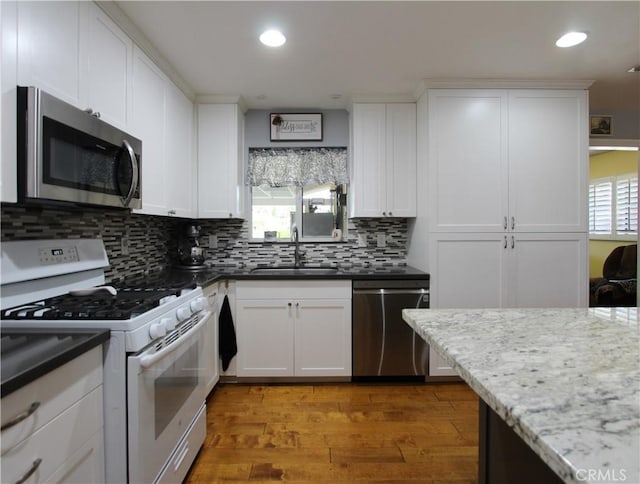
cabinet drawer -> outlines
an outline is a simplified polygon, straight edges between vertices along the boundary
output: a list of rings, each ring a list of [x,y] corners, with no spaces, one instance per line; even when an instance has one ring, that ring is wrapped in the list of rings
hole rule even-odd
[[[89,445],[88,442],[95,433],[100,431],[103,425],[103,401],[102,386],[100,386],[35,432],[28,438],[21,441],[11,448],[4,448],[6,444],[3,437],[3,451],[1,466],[2,480],[8,482],[15,482],[22,478],[37,460],[41,459],[40,464],[27,482],[31,483],[44,482],[66,461],[84,445]]]
[[[1,435],[1,454],[4,460],[6,452],[34,433],[83,397],[102,384],[102,346],[98,346],[25,386],[2,399],[2,414],[1,418],[2,426],[27,410],[34,402],[38,402],[39,406],[32,414],[17,424],[3,431]]]
[[[279,299],[286,298],[287,300],[294,299],[351,299],[352,288],[350,280],[289,280],[279,281],[237,281],[236,294],[237,299]]]

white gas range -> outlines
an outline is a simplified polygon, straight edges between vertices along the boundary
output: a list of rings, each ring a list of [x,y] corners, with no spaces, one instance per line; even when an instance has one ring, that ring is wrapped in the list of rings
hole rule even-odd
[[[105,344],[104,363],[104,416],[106,481],[113,484],[132,483],[182,482],[204,440],[206,429],[203,330],[212,314],[200,288],[192,284],[164,287],[140,285],[116,288],[105,286],[104,269],[109,264],[103,242],[99,239],[6,241],[2,245],[2,328],[105,328],[111,330],[110,340]]]

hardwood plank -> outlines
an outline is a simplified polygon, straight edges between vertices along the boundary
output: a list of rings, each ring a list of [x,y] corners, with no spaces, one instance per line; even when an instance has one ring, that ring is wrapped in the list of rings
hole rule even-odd
[[[362,482],[368,484],[477,484],[478,399],[465,384],[362,384],[337,383],[333,384],[283,384],[265,385],[219,384],[207,401],[207,435],[205,443],[185,480],[187,484],[222,483],[226,482],[259,484],[282,480],[294,484]]]

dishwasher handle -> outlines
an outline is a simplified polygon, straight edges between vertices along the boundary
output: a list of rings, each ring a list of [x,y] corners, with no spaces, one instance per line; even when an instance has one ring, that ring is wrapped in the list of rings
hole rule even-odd
[[[384,294],[396,295],[401,294],[423,294],[427,295],[430,293],[429,289],[382,289],[354,289],[353,292],[354,295],[359,294],[373,294],[377,295]]]

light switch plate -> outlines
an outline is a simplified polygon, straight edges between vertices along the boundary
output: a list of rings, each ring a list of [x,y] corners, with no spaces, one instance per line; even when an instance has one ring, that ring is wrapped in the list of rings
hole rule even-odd
[[[358,234],[358,247],[366,247],[367,243],[366,242],[366,234]]]
[[[218,242],[217,235],[209,235],[208,238],[208,247],[211,248],[217,248],[218,244]]]
[[[377,233],[377,246],[378,248],[382,248],[386,247],[386,237],[385,233]]]

